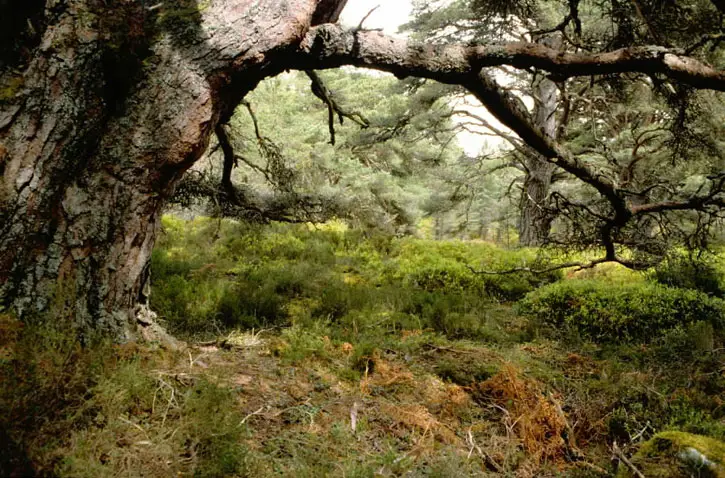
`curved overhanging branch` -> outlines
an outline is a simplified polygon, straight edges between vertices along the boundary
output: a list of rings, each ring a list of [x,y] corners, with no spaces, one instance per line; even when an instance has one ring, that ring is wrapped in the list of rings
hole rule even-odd
[[[432,79],[444,83],[464,86],[480,100],[488,110],[542,156],[594,188],[611,203],[618,216],[618,223],[626,222],[632,215],[621,193],[611,180],[598,174],[534,125],[529,113],[517,97],[504,89],[483,68],[506,65],[524,69],[535,68],[542,69],[559,78],[588,75],[635,72],[647,74],[665,74],[679,81],[696,87],[725,91],[725,72],[717,70],[697,60],[660,47],[636,47],[598,54],[568,54],[537,43],[512,43],[499,45],[473,46],[451,45],[443,46],[427,45],[390,37],[378,32],[347,30],[337,25],[326,24],[311,29],[301,44],[291,66],[300,69],[322,69],[350,65],[387,71],[400,77],[415,76]]]
[[[631,215],[624,200],[610,180],[597,174],[559,144],[536,127],[524,105],[516,96],[502,88],[482,67],[508,65],[519,67],[553,67],[548,71],[560,73],[566,70],[552,68],[563,61],[559,60],[547,63],[540,60],[545,57],[551,59],[561,55],[558,51],[538,44],[511,44],[499,46],[430,46],[389,37],[377,32],[355,31],[346,30],[336,25],[323,25],[310,30],[292,63],[299,69],[320,69],[351,65],[376,69],[390,72],[400,77],[415,76],[431,79],[444,83],[462,85],[478,98],[495,117],[514,132],[526,143],[544,157],[593,187],[609,201],[620,216],[620,222]],[[526,55],[522,45],[528,45],[530,52],[541,51],[548,55]],[[519,55],[504,54],[507,48],[519,51]],[[722,88],[725,89],[725,74],[723,74]],[[528,64],[522,61],[528,57]]]
[[[725,73],[678,51],[655,46],[635,47],[597,54],[568,54],[537,43],[516,43],[476,46],[451,45],[441,46],[422,44],[386,36],[378,32],[344,29],[337,25],[321,25],[310,30],[292,60],[290,67],[304,70],[331,68],[350,65],[390,72],[399,77],[416,76],[465,87],[503,124],[512,130],[529,146],[549,161],[595,189],[611,205],[612,213],[599,229],[600,241],[606,252],[603,261],[614,261],[633,268],[640,268],[638,264],[617,257],[614,238],[618,231],[627,226],[632,219],[646,214],[719,205],[714,197],[690,199],[684,201],[649,205],[630,205],[627,200],[627,193],[611,179],[598,173],[560,143],[537,128],[528,111],[519,98],[499,85],[485,68],[497,66],[510,66],[521,69],[537,69],[545,71],[554,79],[560,80],[573,77],[622,73],[639,73],[652,76],[664,75],[678,82],[698,88],[725,91]]]
[[[701,89],[725,91],[725,72],[686,55],[682,51],[658,46],[643,46],[624,48],[609,52],[591,54],[579,53],[568,53],[536,43],[520,42],[477,46],[424,44],[387,36],[377,31],[347,30],[338,25],[326,24],[311,28],[301,46],[301,52],[312,68],[327,68],[350,65],[387,71],[401,77],[416,76],[435,79],[445,83],[462,84],[459,78],[487,67],[509,66],[526,70],[533,68],[545,71],[558,80],[574,77],[625,73],[662,74],[682,83]]]

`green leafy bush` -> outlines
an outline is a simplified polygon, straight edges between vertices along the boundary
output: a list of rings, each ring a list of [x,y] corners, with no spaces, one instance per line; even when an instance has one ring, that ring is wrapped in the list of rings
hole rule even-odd
[[[505,250],[483,242],[437,241],[376,235],[369,237],[336,223],[316,226],[277,224],[258,226],[202,218],[186,221],[167,216],[163,220],[164,232],[153,253],[151,269],[152,284],[151,305],[173,333],[184,336],[206,336],[237,328],[258,328],[294,324],[308,325],[321,320],[343,326],[348,334],[366,334],[381,328],[392,333],[404,329],[431,329],[451,337],[485,340],[502,335],[490,326],[487,312],[496,300],[514,300],[541,285],[560,278],[559,272],[543,276],[529,274],[492,275],[476,274],[470,267],[492,270],[503,270],[535,262],[536,252],[532,250]],[[339,339],[354,340],[351,335]]]
[[[394,259],[390,261],[384,275],[391,282],[400,281],[403,285],[415,287],[427,291],[435,291],[460,293],[464,291],[484,294],[496,300],[511,301],[517,300],[536,288],[560,279],[562,275],[560,271],[543,274],[520,272],[508,274],[485,274],[474,272],[478,270],[495,271],[504,271],[527,265],[535,269],[537,262],[536,251],[529,249],[506,250],[484,242],[440,241],[413,239],[408,238],[398,241],[398,251],[393,251]]]
[[[725,298],[725,282],[721,271],[722,265],[718,263],[717,258],[712,256],[704,257],[694,257],[687,255],[679,255],[668,258],[650,273],[650,278],[656,282],[668,286],[701,291],[711,296]]]
[[[722,330],[724,302],[698,291],[668,287],[657,284],[615,284],[594,280],[560,282],[543,287],[527,295],[518,305],[519,312],[533,319],[534,323],[560,331],[573,331],[586,338],[604,342],[617,341],[639,341],[648,342],[659,336],[664,331],[702,321],[711,323],[716,330]]]

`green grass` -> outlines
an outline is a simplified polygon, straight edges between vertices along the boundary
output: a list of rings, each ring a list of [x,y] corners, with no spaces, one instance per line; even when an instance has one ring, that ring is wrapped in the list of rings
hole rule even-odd
[[[166,216],[162,236],[152,258],[153,290],[151,304],[174,333],[188,337],[213,335],[230,328],[261,328],[324,321],[336,325],[334,334],[346,329],[343,339],[350,340],[372,328],[393,331],[412,328],[431,329],[451,337],[485,338],[496,331],[489,330],[490,315],[487,311],[492,304],[521,297],[541,285],[559,279],[557,273],[541,277],[526,273],[495,276],[474,273],[469,266],[492,270],[504,270],[526,261],[535,261],[535,251],[507,251],[486,243],[442,242],[410,238],[365,237],[359,232],[337,227],[321,228],[273,225],[261,229],[226,221],[199,219],[188,223]]]
[[[498,270],[536,261],[536,250],[505,250],[486,243],[369,236],[339,224],[254,226],[208,219],[188,221],[167,217],[152,262],[152,305],[172,332],[190,342],[188,348],[175,353],[137,345],[79,347],[66,331],[21,326],[9,316],[0,319],[0,362],[2,429],[14,446],[6,449],[16,467],[30,462],[39,472],[61,476],[340,476],[363,477],[392,476],[614,476],[618,471],[609,447],[615,440],[629,457],[659,432],[679,431],[725,441],[723,330],[717,321],[687,320],[657,328],[647,319],[646,292],[656,291],[657,304],[668,303],[668,288],[651,284],[651,277],[608,266],[572,276],[484,276],[468,268]],[[582,300],[591,323],[604,324],[612,301],[588,298],[583,289],[613,297],[625,322],[648,327],[645,339],[634,334],[625,342],[596,334],[543,332],[546,315],[574,310],[541,300],[535,315],[518,315],[512,300],[530,301],[552,289]],[[697,292],[677,289],[671,296],[700,298]],[[8,458],[0,461],[0,474],[8,474]]]

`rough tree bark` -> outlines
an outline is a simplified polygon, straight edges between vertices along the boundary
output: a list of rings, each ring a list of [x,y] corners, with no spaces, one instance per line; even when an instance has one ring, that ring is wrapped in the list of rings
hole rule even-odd
[[[711,198],[629,207],[617,189],[536,127],[527,112],[484,72],[483,67],[503,65],[546,70],[557,77],[638,71],[665,76],[696,87],[725,91],[725,73],[688,57],[656,47],[640,47],[599,54],[564,54],[536,44],[440,47],[414,44],[358,29],[350,31],[326,23],[335,21],[346,0],[192,0],[111,2],[104,0],[28,0],[21,9],[0,0],[0,175],[0,308],[11,308],[23,318],[46,314],[71,321],[82,332],[96,331],[123,341],[138,333],[134,309],[143,296],[147,265],[159,224],[161,206],[185,171],[200,157],[217,125],[226,121],[244,96],[264,78],[290,68],[305,70],[352,65],[376,68],[404,76],[414,75],[466,86],[502,121],[545,158],[593,187],[612,203],[617,226],[635,215],[713,203]]]
[[[18,21],[34,31],[36,41],[3,50],[0,78],[0,303],[25,318],[43,314],[72,319],[81,333],[96,331],[123,341],[137,334],[134,311],[144,284],[148,262],[158,228],[161,206],[182,174],[201,156],[216,125],[230,115],[242,97],[264,78],[281,72],[285,59],[315,22],[334,21],[343,1],[271,0],[259,2],[224,0],[162,2],[105,2],[101,0],[45,1]],[[15,7],[6,6],[1,18]]]

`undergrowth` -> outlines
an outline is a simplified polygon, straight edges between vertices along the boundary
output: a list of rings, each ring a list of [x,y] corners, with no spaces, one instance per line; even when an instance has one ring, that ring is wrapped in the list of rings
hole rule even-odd
[[[594,477],[613,476],[625,466],[612,459],[614,444],[629,457],[658,433],[679,431],[725,440],[725,363],[720,301],[704,293],[654,284],[652,278],[608,266],[572,275],[486,275],[474,271],[506,269],[536,261],[536,250],[505,250],[486,243],[369,236],[338,224],[249,226],[228,221],[164,219],[164,232],[153,255],[151,304],[171,331],[188,341],[189,347],[176,352],[142,345],[91,344],[81,348],[68,330],[23,325],[6,315],[0,321],[0,398],[3,447],[0,475],[77,476],[213,476],[368,477],[405,476]],[[517,314],[511,301],[520,300],[524,315]]]
[[[189,223],[168,216],[164,220],[164,232],[153,255],[152,268],[154,288],[150,303],[174,332],[184,336],[214,335],[225,329],[286,326],[323,320],[347,330],[362,333],[369,327],[397,330],[414,328],[435,330],[449,337],[465,337],[483,339],[496,332],[488,327],[490,304],[518,299],[541,285],[557,280],[561,275],[556,273],[539,276],[528,273],[501,275],[478,274],[475,269],[506,270],[525,262],[534,262],[537,254],[532,250],[507,251],[487,243],[444,242],[411,238],[369,237],[338,224],[313,227],[305,225],[273,225],[262,228],[231,222],[199,218]]]
[[[517,310],[531,318],[532,324],[550,327],[559,334],[574,333],[599,342],[624,342],[631,341],[648,342],[673,329],[690,327],[697,322],[702,322],[718,330],[725,330],[725,302],[697,290],[683,289],[648,283],[618,284],[600,280],[579,280],[564,282],[543,287],[532,293],[519,303]]]

